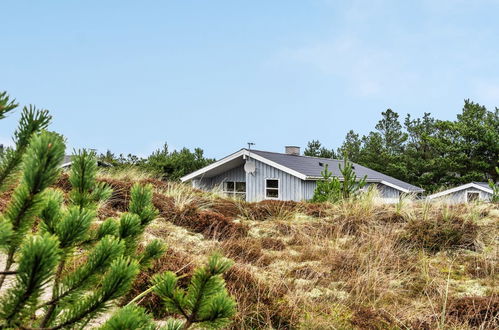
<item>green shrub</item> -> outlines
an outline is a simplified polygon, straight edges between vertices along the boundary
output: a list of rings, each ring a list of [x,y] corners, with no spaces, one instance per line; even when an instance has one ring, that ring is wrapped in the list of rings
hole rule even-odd
[[[342,181],[337,177],[333,176],[332,173],[328,169],[328,165],[326,164],[324,171],[321,172],[322,177],[318,182],[311,202],[336,202],[343,199],[348,199],[355,196],[365,186],[366,182],[367,176],[359,179],[357,177],[352,164],[345,154],[342,167],[339,163],[339,169],[343,179]]]

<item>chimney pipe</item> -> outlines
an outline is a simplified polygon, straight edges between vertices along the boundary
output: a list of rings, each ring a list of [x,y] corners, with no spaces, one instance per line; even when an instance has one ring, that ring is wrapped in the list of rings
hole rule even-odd
[[[299,156],[300,154],[300,147],[296,146],[285,146],[285,153],[289,155],[295,155]]]

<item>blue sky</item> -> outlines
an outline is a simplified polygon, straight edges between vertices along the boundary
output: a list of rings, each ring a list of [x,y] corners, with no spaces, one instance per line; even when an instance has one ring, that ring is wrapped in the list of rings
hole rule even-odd
[[[49,1],[2,1],[0,25],[2,36],[0,51],[0,90],[6,90],[22,104],[33,104],[50,110],[54,117],[51,128],[65,135],[70,148],[97,148],[101,153],[109,149],[116,153],[146,155],[166,142],[173,148],[202,147],[207,156],[219,158],[245,146],[248,141],[255,142],[258,149],[281,151],[284,145],[306,146],[307,140],[318,139],[331,148],[339,146],[349,128],[366,135],[372,129],[386,108],[391,108],[404,116],[408,113],[417,116],[429,111],[438,119],[454,119],[466,97],[492,108],[499,105],[499,1],[335,1],[331,0],[241,1]],[[8,141],[19,117],[19,111],[0,123],[0,144]]]

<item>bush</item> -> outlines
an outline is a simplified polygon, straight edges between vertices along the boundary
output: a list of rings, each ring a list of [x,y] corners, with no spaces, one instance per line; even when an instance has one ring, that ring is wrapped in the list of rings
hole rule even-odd
[[[409,221],[406,226],[406,233],[403,237],[403,241],[407,242],[416,247],[420,247],[432,252],[437,252],[445,249],[462,248],[474,250],[475,245],[475,241],[478,235],[478,226],[470,220],[455,216],[448,218],[444,218],[438,217],[419,220],[414,219]]]

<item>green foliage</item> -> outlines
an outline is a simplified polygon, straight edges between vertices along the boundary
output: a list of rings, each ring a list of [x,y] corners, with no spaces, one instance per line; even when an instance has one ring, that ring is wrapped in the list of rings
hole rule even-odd
[[[341,184],[338,178],[332,175],[332,172],[328,171],[328,166],[326,163],[325,168],[321,173],[322,177],[317,183],[312,200],[310,201],[314,202],[338,202],[341,198]]]
[[[351,159],[355,162],[425,189],[430,193],[443,187],[468,183],[472,181],[486,182],[490,179],[494,182],[499,182],[499,174],[494,170],[499,164],[499,108],[489,112],[485,107],[465,99],[463,109],[454,121],[438,120],[432,117],[430,113],[426,113],[420,118],[412,118],[409,114],[402,125],[399,120],[399,116],[395,111],[388,109],[382,113],[382,118],[375,126],[374,130],[360,138],[353,131],[349,131],[342,145],[338,150],[338,155],[347,152]],[[306,155],[316,156],[322,147],[318,141],[311,141]]]
[[[137,306],[132,304],[133,305],[128,305],[118,310],[100,329],[103,330],[132,330],[139,329],[152,330],[156,328],[154,324],[151,316],[147,314],[143,308]]]
[[[154,286],[154,291],[163,301],[167,311],[173,314],[184,317],[184,330],[194,324],[198,324],[203,327],[218,328],[225,326],[230,322],[230,318],[235,314],[235,301],[229,295],[225,287],[225,282],[221,275],[232,266],[232,261],[222,257],[218,254],[213,254],[209,259],[205,266],[196,269],[186,290],[178,286],[178,278],[174,272],[167,272],[155,276],[153,280]]]
[[[151,170],[163,176],[163,178],[170,180],[177,180],[183,176],[188,174],[213,162],[214,160],[205,158],[203,154],[203,150],[199,148],[195,148],[193,152],[186,148],[184,148],[179,151],[175,150],[170,152],[166,143],[163,148],[159,149],[149,156],[143,166],[147,169]]]
[[[495,203],[499,203],[499,183],[494,182],[493,180],[489,179],[489,186],[493,191],[491,199],[491,202]],[[496,171],[499,175],[499,167],[496,167]]]
[[[38,299],[42,292],[43,287],[50,280],[54,273],[54,268],[58,261],[58,243],[56,238],[48,235],[30,237],[22,247],[20,253],[20,258],[16,274],[14,286],[7,291],[0,303],[0,319],[4,320],[4,326],[11,327],[16,327],[29,317],[36,307]]]
[[[124,243],[115,237],[110,236],[106,236],[98,242],[90,252],[86,261],[83,265],[67,275],[62,279],[60,289],[57,295],[57,299],[60,299],[64,303],[72,302],[81,296],[91,286],[98,283],[100,276],[104,273],[111,263],[124,253]]]
[[[77,206],[71,206],[64,214],[56,225],[55,228],[55,233],[60,241],[60,248],[64,250],[75,246],[85,240],[90,226],[95,217],[95,212],[88,209],[81,209]]]
[[[119,234],[119,225],[117,221],[113,218],[108,218],[100,225],[96,233],[96,239],[101,239],[108,235],[117,236],[118,238]]]
[[[350,160],[354,162],[358,162],[361,152],[361,146],[362,142],[360,138],[358,133],[357,135],[352,129],[347,134],[343,143],[341,147],[337,151],[337,155],[343,155],[347,154]]]
[[[91,294],[77,301],[66,310],[60,317],[57,323],[53,322],[55,324],[54,329],[58,329],[72,325],[82,324],[86,320],[97,316],[107,309],[109,302],[122,296],[130,289],[132,282],[138,273],[139,269],[137,262],[121,257],[111,263],[109,271],[105,274],[100,286]]]
[[[2,179],[13,175],[19,166],[22,172],[4,213],[0,215],[0,246],[7,251],[6,266],[0,278],[0,289],[6,276],[16,275],[13,285],[0,300],[0,328],[48,328],[53,329],[83,327],[94,317],[103,312],[128,291],[140,268],[147,267],[166,250],[160,241],[150,241],[142,253],[138,253],[137,245],[145,228],[158,214],[152,203],[152,186],[134,186],[131,192],[131,213],[125,213],[119,222],[115,219],[107,219],[94,232],[89,231],[101,204],[111,196],[111,188],[96,181],[97,161],[94,153],[83,150],[74,155],[69,180],[72,187],[67,199],[61,191],[56,189],[47,189],[57,178],[64,153],[64,143],[62,137],[54,133],[38,130],[45,127],[50,117],[47,113],[32,110],[24,113],[16,137],[17,147],[1,163]],[[49,284],[52,288],[52,296],[48,299],[41,296],[42,289]],[[75,268],[66,267],[67,260],[72,260]],[[39,226],[33,225],[36,217],[41,219]],[[16,260],[17,266],[15,271],[10,271]],[[79,266],[76,259],[85,259]],[[9,102],[0,100],[0,106]],[[18,159],[22,160],[22,164],[17,164]]]
[[[352,164],[346,155],[344,157],[343,166],[338,164],[342,179],[342,180],[335,176],[328,169],[327,163],[325,169],[321,172],[322,178],[317,183],[312,202],[337,202],[343,199],[348,199],[357,195],[360,190],[365,186],[367,177],[357,178]]]
[[[143,227],[147,225],[158,216],[158,212],[152,203],[153,192],[153,188],[151,184],[145,185],[134,184],[131,189],[131,199],[129,207],[129,212],[135,214],[139,217],[141,226]]]
[[[308,143],[307,147],[304,151],[304,155],[307,156],[325,158],[335,158],[335,155],[334,150],[330,150],[322,146],[321,142],[317,140],[313,140],[309,142]]]
[[[156,240],[151,241],[148,245],[147,244],[144,251],[139,257],[139,262],[142,268],[147,268],[151,266],[152,261],[156,260],[157,259],[166,252],[166,247],[161,241],[156,239]]]
[[[12,227],[11,223],[6,220],[3,216],[4,215],[0,215],[0,248],[4,248],[9,245],[8,244],[8,240],[11,235],[12,237]]]
[[[6,263],[5,271],[9,270],[13,261],[14,254],[18,249],[27,232],[31,227],[35,218],[41,211],[44,205],[44,189],[54,182],[59,172],[58,166],[64,155],[64,144],[61,137],[55,133],[43,132],[41,134],[34,136],[27,150],[23,162],[23,173],[19,185],[15,188],[8,206],[2,217],[10,224],[11,232],[7,240],[8,244],[8,253]],[[4,276],[0,279],[0,288],[3,283]]]
[[[135,214],[125,213],[120,219],[119,234],[119,238],[126,242],[126,250],[128,255],[132,254],[135,250],[137,243],[136,239],[142,232],[142,228],[139,216]]]
[[[99,156],[100,160],[114,165],[118,169],[125,167],[137,167],[146,172],[155,174],[165,180],[178,180],[183,176],[210,164],[216,160],[205,158],[203,150],[197,147],[192,151],[187,148],[183,148],[179,150],[170,151],[166,143],[162,148],[154,151],[151,155],[144,159],[138,157],[130,154],[126,157],[122,155],[118,157],[109,151]]]
[[[104,184],[99,184],[96,182],[97,166],[97,159],[94,152],[89,152],[86,150],[80,150],[72,158],[71,170],[69,180],[73,188],[70,194],[70,201],[75,205],[81,208],[88,208],[95,209],[98,202],[103,202],[111,197],[112,189]]]
[[[15,145],[15,149],[7,149],[0,159],[0,191],[4,190],[8,188],[16,174],[25,152],[30,142],[31,137],[36,133],[47,128],[51,118],[47,110],[37,110],[33,105],[28,108],[24,107],[21,116],[18,128],[15,132],[13,140]]]
[[[45,203],[44,207],[39,216],[42,221],[41,226],[42,231],[52,234],[56,234],[56,227],[61,218],[61,206],[64,202],[64,195],[62,191],[54,189],[48,189],[44,191]]]
[[[6,114],[16,108],[19,104],[15,103],[15,98],[14,100],[10,100],[10,98],[8,94],[4,91],[5,92],[0,92],[0,120],[5,118]]]

